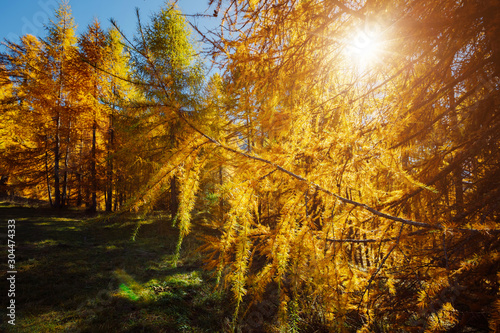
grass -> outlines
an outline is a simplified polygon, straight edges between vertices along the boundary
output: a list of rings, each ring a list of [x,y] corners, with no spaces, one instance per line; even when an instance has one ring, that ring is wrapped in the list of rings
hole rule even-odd
[[[222,332],[228,319],[233,312],[227,296],[217,291],[210,273],[203,271],[201,262],[194,250],[199,244],[193,235],[184,239],[180,260],[175,267],[173,261],[178,232],[163,218],[155,217],[144,220],[133,241],[139,219],[135,216],[106,219],[102,217],[87,218],[81,211],[55,211],[43,208],[32,208],[0,201],[0,242],[2,255],[0,285],[2,308],[6,308],[8,286],[7,281],[7,220],[16,219],[15,249],[16,259],[16,326],[9,325],[4,310],[0,322],[0,331],[4,332]]]

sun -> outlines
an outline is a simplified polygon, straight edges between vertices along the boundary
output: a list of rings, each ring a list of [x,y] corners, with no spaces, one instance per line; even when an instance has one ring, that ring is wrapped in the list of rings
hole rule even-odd
[[[354,59],[361,67],[365,67],[373,64],[378,61],[380,56],[381,50],[380,40],[378,35],[368,33],[364,31],[358,31],[355,35],[354,39],[350,44],[350,53],[354,58]]]
[[[366,21],[363,25],[356,27],[346,36],[345,43],[347,60],[355,70],[357,73],[365,73],[371,71],[384,59],[385,53],[387,53],[387,35],[388,31],[384,22],[380,19],[371,19]]]

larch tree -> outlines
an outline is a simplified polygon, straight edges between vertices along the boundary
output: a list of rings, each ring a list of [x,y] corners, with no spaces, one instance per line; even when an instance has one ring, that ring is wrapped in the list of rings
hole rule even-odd
[[[213,76],[203,89],[201,68],[183,16],[170,2],[145,25],[139,21],[138,37],[127,45],[133,72],[130,76],[116,30],[106,35],[95,21],[79,39],[77,56],[73,25],[67,4],[60,7],[45,43],[32,36],[24,36],[20,44],[9,43],[10,54],[1,55],[6,93],[1,109],[7,120],[0,131],[13,130],[4,149],[0,172],[13,177],[16,184],[26,186],[44,183],[54,207],[68,203],[69,170],[76,170],[79,197],[84,186],[90,210],[96,211],[103,192],[106,210],[111,210],[113,197],[128,208],[151,210],[162,200],[168,203],[173,220],[181,230],[177,249],[190,230],[194,213],[216,232],[205,236],[208,267],[216,268],[221,286],[228,286],[235,299],[234,326],[256,328],[249,314],[257,313],[270,319],[261,330],[361,332],[499,330],[500,320],[500,242],[500,128],[499,111],[500,7],[497,1],[335,1],[301,0],[265,1],[221,0],[211,3],[224,22],[219,32],[204,37],[214,45],[210,55],[226,72]],[[29,135],[16,135],[29,128]]]
[[[115,162],[118,145],[117,132],[115,126],[117,122],[117,116],[121,114],[128,96],[132,88],[128,81],[121,79],[127,79],[130,75],[130,70],[128,66],[128,59],[124,53],[124,48],[121,36],[117,29],[110,29],[107,34],[107,41],[109,58],[107,62],[108,66],[106,69],[109,73],[108,77],[109,83],[109,89],[107,101],[109,106],[108,111],[108,124],[106,146],[106,198],[105,211],[113,211],[113,200],[115,192],[115,186],[116,181],[115,174]]]
[[[225,25],[213,40],[213,54],[226,69],[226,93],[234,99],[220,111],[228,118],[225,135],[217,138],[199,121],[174,108],[175,116],[191,129],[192,140],[200,136],[206,141],[205,150],[223,150],[231,155],[224,187],[226,210],[220,237],[208,238],[213,254],[211,261],[231,287],[237,304],[235,316],[248,295],[257,303],[273,287],[279,289],[275,301],[276,324],[292,330],[309,330],[319,324],[338,331],[413,330],[444,331],[468,326],[485,329],[470,313],[483,318],[493,330],[498,324],[498,218],[498,43],[493,36],[500,29],[496,2],[410,1],[393,4],[383,1],[360,3],[310,1],[218,1],[216,11],[221,13]],[[161,87],[169,82],[153,69],[155,85]]]
[[[1,55],[2,71],[2,84],[10,93],[2,97],[4,129],[10,133],[2,143],[2,172],[19,194],[46,199],[55,207],[65,207],[73,198],[79,207],[85,199],[91,211],[97,210],[98,198],[104,193],[106,211],[110,211],[114,194],[114,163],[116,148],[115,117],[123,112],[132,97],[128,95],[133,89],[127,79],[130,74],[129,65],[117,30],[104,33],[97,22],[90,26],[85,34],[77,39],[69,5],[64,1],[55,12],[54,20],[47,25],[47,38],[39,38],[29,35],[22,37],[20,43],[6,42],[7,52]],[[118,123],[123,124],[123,116]]]
[[[55,13],[55,17],[46,28],[48,34],[46,40],[29,35],[23,36],[20,43],[6,42],[8,52],[2,55],[2,61],[13,84],[14,95],[16,102],[12,107],[10,115],[16,124],[18,143],[9,149],[10,157],[23,155],[26,160],[25,164],[21,160],[11,161],[12,168],[24,174],[19,184],[24,183],[39,192],[42,181],[46,184],[47,197],[52,207],[62,207],[68,203],[68,179],[70,156],[73,143],[74,129],[78,113],[73,99],[71,77],[76,54],[75,41],[75,27],[69,7],[66,3],[62,3]],[[40,194],[32,193],[32,197]]]
[[[180,242],[189,229],[190,213],[194,205],[194,195],[198,188],[198,176],[203,163],[203,158],[200,159],[201,137],[193,137],[192,130],[177,115],[194,120],[201,116],[198,107],[202,80],[200,63],[197,58],[185,19],[175,5],[168,3],[161,11],[152,16],[150,24],[142,25],[139,20],[138,36],[132,57],[132,64],[135,71],[134,80],[143,83],[138,86],[145,97],[135,105],[140,112],[137,116],[141,132],[140,138],[145,138],[137,162],[142,164],[143,172],[147,170],[147,185],[137,192],[136,196],[153,205],[159,197],[167,201],[172,218],[177,221],[181,230]],[[169,194],[168,200],[163,194]]]
[[[53,186],[52,180],[53,172],[53,133],[53,108],[54,98],[52,92],[52,79],[49,68],[44,56],[45,49],[43,43],[37,38],[31,35],[21,37],[21,42],[17,44],[12,42],[7,43],[8,52],[2,55],[2,61],[5,66],[5,71],[12,84],[12,98],[9,110],[4,114],[5,124],[10,124],[10,136],[12,140],[7,148],[5,147],[3,158],[10,175],[10,185],[17,188],[19,194],[22,188],[29,188],[33,189],[45,183],[49,202],[53,204],[51,193]],[[40,194],[31,193],[33,197]]]
[[[13,128],[16,126],[14,117],[16,101],[14,95],[13,85],[5,65],[3,63],[0,67],[0,113],[2,116],[3,120],[0,126],[0,135],[3,139],[0,143],[0,153],[2,162],[0,165],[0,195],[4,196],[8,194],[8,192],[9,166],[7,165],[5,156],[10,148],[15,144],[15,137]]]
[[[134,120],[137,115],[135,111],[137,101],[141,99],[141,93],[134,85],[131,77],[133,73],[130,63],[130,58],[122,37],[118,29],[112,27],[106,34],[105,60],[101,68],[97,68],[104,73],[104,80],[101,88],[103,108],[103,116],[107,117],[107,121],[103,122],[103,135],[105,170],[102,178],[104,183],[105,210],[109,212],[115,209],[120,205],[119,201],[123,201],[123,193],[128,181],[122,181],[128,177],[133,177],[133,174],[128,175],[127,166],[131,155],[133,155],[138,145],[134,136],[139,134],[133,129],[135,125]],[[121,200],[117,197],[122,196]]]
[[[72,139],[72,135],[75,119],[75,101],[69,98],[70,83],[72,66],[77,55],[76,48],[76,38],[75,34],[76,26],[72,17],[70,8],[68,3],[62,2],[55,13],[55,20],[50,23],[47,28],[48,34],[43,56],[47,63],[47,69],[50,81],[43,83],[52,90],[49,92],[53,105],[49,105],[47,111],[52,113],[52,118],[54,125],[50,135],[53,141],[53,168],[54,190],[54,206],[57,208],[65,205],[67,198],[67,187],[68,167],[71,151]]]
[[[89,196],[87,203],[89,211],[96,212],[98,203],[98,196],[101,189],[101,181],[102,171],[100,167],[102,159],[102,155],[105,149],[106,135],[110,127],[109,123],[110,119],[108,115],[108,106],[105,102],[109,100],[110,82],[106,73],[107,63],[110,59],[108,52],[108,45],[106,35],[100,26],[99,22],[96,20],[89,26],[87,30],[79,39],[80,54],[83,60],[81,64],[83,83],[81,87],[81,101],[85,109],[86,123],[90,126],[85,129],[82,140],[84,146],[88,146],[88,157],[90,173],[87,192]]]

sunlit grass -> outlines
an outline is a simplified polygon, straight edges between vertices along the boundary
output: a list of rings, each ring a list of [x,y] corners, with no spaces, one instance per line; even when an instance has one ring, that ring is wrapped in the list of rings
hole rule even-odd
[[[16,249],[18,274],[16,300],[18,304],[16,326],[6,331],[6,324],[0,325],[0,332],[59,332],[79,329],[83,332],[129,332],[134,331],[157,332],[220,332],[224,319],[232,313],[229,302],[224,294],[214,291],[214,281],[201,268],[197,256],[190,256],[191,251],[199,245],[194,237],[188,237],[177,267],[172,264],[178,232],[163,220],[153,218],[141,227],[134,242],[130,237],[136,226],[136,217],[114,221],[95,223],[95,219],[88,219],[72,216],[73,212],[61,217],[46,211],[28,210],[16,206],[8,207],[2,205],[0,213],[18,220],[16,238],[20,245]],[[1,279],[0,288],[5,289],[5,279]],[[114,224],[117,228],[107,228],[107,224]],[[0,221],[0,227],[4,228],[6,221]]]

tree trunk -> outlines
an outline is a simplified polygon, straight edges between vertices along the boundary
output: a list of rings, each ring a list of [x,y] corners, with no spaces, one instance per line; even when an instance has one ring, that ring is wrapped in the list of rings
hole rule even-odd
[[[107,161],[107,188],[106,207],[106,211],[108,212],[112,211],[113,196],[113,160],[114,138],[113,120],[113,116],[111,113],[110,117],[109,138],[108,144]]]
[[[83,141],[82,139],[80,146],[80,155],[79,159],[80,161],[78,167],[77,179],[78,183],[77,198],[77,204],[76,202],[77,207],[80,207],[82,204],[82,170],[81,161],[83,161]]]
[[[178,196],[178,184],[177,186],[178,181],[177,176],[174,175],[171,179],[170,182],[170,207],[171,219],[175,219],[179,207]],[[173,123],[170,127],[170,145],[172,148],[176,147],[176,127]]]
[[[93,118],[92,137],[91,160],[91,201],[89,209],[90,213],[95,213],[97,209],[97,181],[96,160],[96,148],[97,144],[96,140],[97,130],[97,121],[96,117],[97,109],[97,104],[94,109]],[[97,84],[97,80],[95,77],[94,81],[94,90],[93,94],[95,101],[98,101],[98,95],[97,93],[98,89]],[[97,71],[94,67],[94,73],[97,78]]]
[[[79,172],[77,175],[78,186],[77,184],[77,199],[76,206],[79,207],[81,206],[82,202],[82,176]]]
[[[69,120],[68,128],[68,132],[66,151],[64,165],[63,187],[61,206],[63,207],[67,205],[68,198],[67,194],[68,188],[67,184],[68,176],[68,167],[70,151],[70,138],[71,124],[71,120]]]
[[[114,205],[113,210],[116,211],[117,211],[118,205],[118,195],[115,195],[114,201]]]
[[[95,118],[93,124],[92,136],[92,140],[91,163],[91,203],[89,209],[90,212],[96,212],[97,208],[97,185],[96,162],[96,136],[97,126]]]
[[[220,218],[221,221],[224,222],[224,203],[222,193],[221,194],[219,198],[219,202]],[[221,165],[219,168],[219,179],[221,188],[222,190],[223,182],[223,168]]]
[[[60,208],[61,199],[60,190],[59,166],[60,158],[59,154],[60,144],[60,115],[58,109],[57,115],[55,120],[56,122],[56,131],[54,151],[54,187],[55,191],[54,196],[54,208]]]
[[[48,152],[48,137],[46,134],[45,143],[45,165],[46,171],[47,189],[50,206],[51,207],[53,207],[53,204],[51,190],[49,173],[48,160],[49,159]]]
[[[462,214],[464,205],[463,184],[463,180],[462,176],[463,170],[462,164],[460,162],[452,173],[455,192],[455,216],[459,218]],[[450,113],[451,122],[453,137],[455,144],[459,144],[462,140],[459,125],[459,121],[457,113],[454,88],[451,88],[449,93]],[[451,68],[449,75],[451,78]]]
[[[179,206],[178,197],[178,188],[177,184],[178,180],[177,181],[177,176],[173,176],[171,180],[170,181],[170,211],[172,219],[176,217]]]

